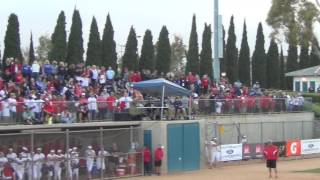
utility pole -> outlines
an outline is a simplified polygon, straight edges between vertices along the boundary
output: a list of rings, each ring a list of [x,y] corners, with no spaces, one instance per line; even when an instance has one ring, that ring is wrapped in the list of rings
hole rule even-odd
[[[219,54],[219,48],[221,41],[219,38],[219,28],[221,28],[223,27],[219,27],[221,23],[219,20],[219,0],[214,0],[214,32],[213,36],[214,42],[214,49],[213,66],[213,77],[216,82],[219,82],[220,80],[220,61],[219,56],[223,56]]]

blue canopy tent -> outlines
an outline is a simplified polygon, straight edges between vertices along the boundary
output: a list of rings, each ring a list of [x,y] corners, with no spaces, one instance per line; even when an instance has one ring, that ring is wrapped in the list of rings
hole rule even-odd
[[[153,96],[161,97],[161,106],[163,107],[164,105],[164,97],[167,96],[191,96],[192,92],[174,83],[169,81],[162,78],[158,78],[160,79],[156,79],[144,81],[136,83],[133,84],[133,88],[138,90],[144,93],[149,94]],[[163,113],[163,109],[162,107],[161,109],[161,120],[162,118]]]

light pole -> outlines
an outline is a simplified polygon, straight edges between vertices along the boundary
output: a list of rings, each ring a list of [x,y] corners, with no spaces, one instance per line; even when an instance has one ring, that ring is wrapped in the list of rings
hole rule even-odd
[[[214,36],[214,50],[213,65],[213,77],[216,82],[219,82],[220,78],[220,68],[219,51],[219,33],[218,35],[219,29],[219,0],[214,0]]]

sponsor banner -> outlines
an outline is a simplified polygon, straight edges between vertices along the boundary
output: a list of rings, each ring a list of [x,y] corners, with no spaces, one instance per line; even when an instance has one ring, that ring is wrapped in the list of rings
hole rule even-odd
[[[279,150],[279,156],[281,157],[285,157],[286,155],[286,142],[273,142],[273,145],[277,146]]]
[[[310,140],[301,140],[301,154],[305,154],[303,155],[309,154],[313,154],[320,153],[320,139],[312,139]]]
[[[263,145],[261,144],[243,144],[243,159],[259,159],[263,157]]]
[[[228,144],[226,145],[221,145],[221,161],[229,161],[242,160],[242,153],[243,147],[242,149],[242,144]]]
[[[286,155],[287,157],[292,156],[300,156],[301,154],[301,141],[299,140],[288,140],[286,144]]]

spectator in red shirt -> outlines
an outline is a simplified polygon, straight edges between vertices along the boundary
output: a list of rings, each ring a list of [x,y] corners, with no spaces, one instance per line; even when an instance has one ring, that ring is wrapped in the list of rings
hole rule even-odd
[[[112,117],[113,114],[116,109],[117,105],[117,99],[114,94],[112,91],[107,99],[107,105],[108,103],[107,110],[107,117],[108,119]]]
[[[107,102],[107,97],[108,99],[106,89],[104,89],[102,93],[101,92],[100,96],[97,97],[97,103],[99,115],[100,120],[102,120],[106,118],[107,112],[108,103]]]
[[[161,173],[162,158],[163,159],[164,154],[163,149],[164,147],[160,145],[156,148],[155,153],[155,172],[159,177]]]
[[[191,89],[194,87],[195,79],[194,74],[193,76],[192,72],[189,72],[187,78],[186,77],[187,82],[187,86],[190,90]]]
[[[151,153],[150,149],[146,146],[144,148],[144,155],[143,153],[144,161],[144,174],[147,175],[151,175],[151,163],[150,165],[151,161]]]
[[[208,93],[208,89],[210,84],[210,81],[207,75],[204,75],[202,79],[201,80],[202,89],[204,94],[207,94]]]
[[[269,178],[272,178],[272,169],[274,169],[275,177],[276,178],[278,177],[277,172],[276,164],[279,154],[279,150],[277,146],[273,145],[271,140],[269,140],[268,144],[264,149],[264,156],[266,160],[266,167],[268,168],[269,172]]]

